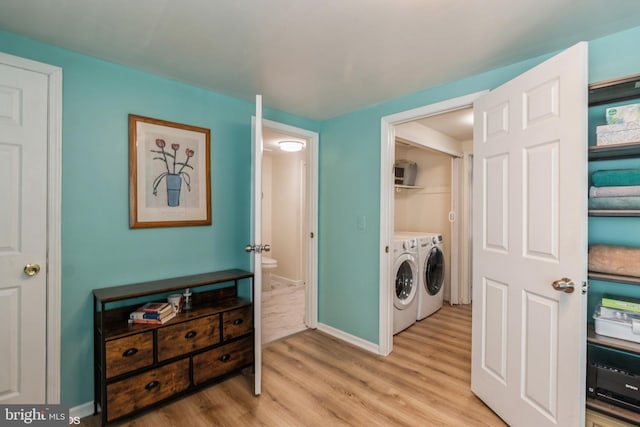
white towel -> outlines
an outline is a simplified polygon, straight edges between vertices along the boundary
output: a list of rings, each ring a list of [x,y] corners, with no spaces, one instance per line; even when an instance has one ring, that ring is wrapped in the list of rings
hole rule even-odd
[[[636,196],[640,196],[640,186],[607,186],[601,187],[591,186],[589,192],[589,197],[595,198],[600,197],[617,197]]]

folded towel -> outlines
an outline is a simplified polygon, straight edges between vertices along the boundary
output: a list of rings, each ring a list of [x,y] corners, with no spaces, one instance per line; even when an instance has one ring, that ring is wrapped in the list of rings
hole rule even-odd
[[[611,186],[599,187],[591,186],[589,192],[589,197],[608,197],[631,196],[640,196],[640,186]]]
[[[593,245],[589,248],[588,255],[588,267],[589,271],[627,276],[640,277],[640,248],[634,247],[617,246],[609,245]]]
[[[588,208],[591,209],[614,210],[636,209],[640,209],[640,196],[631,196],[627,197],[601,197],[589,198],[588,203]]]
[[[597,171],[592,174],[592,181],[593,185],[598,187],[607,186],[623,186],[640,185],[640,169],[617,169],[615,170],[607,170]]]

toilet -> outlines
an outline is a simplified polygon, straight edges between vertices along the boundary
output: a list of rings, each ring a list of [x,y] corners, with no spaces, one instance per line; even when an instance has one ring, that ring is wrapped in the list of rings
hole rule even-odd
[[[263,255],[262,258],[261,268],[263,273],[263,289],[272,289],[271,278],[271,271],[277,267],[277,260]]]
[[[274,259],[263,255],[262,257],[262,261],[261,265],[262,269],[273,269],[277,268],[277,260]]]

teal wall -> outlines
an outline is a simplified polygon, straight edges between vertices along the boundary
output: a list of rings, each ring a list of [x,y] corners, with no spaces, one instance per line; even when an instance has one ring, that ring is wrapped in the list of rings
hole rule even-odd
[[[543,58],[534,59],[397,99],[323,122],[321,131],[320,174],[319,307],[319,321],[373,343],[378,343],[379,318],[380,190],[381,118],[388,115],[495,87],[540,62]]]
[[[230,268],[249,268],[249,257],[242,248],[249,242],[250,200],[250,151],[251,117],[255,112],[255,104],[225,96],[164,78],[9,34],[0,32],[0,51],[62,67],[63,73],[62,271],[61,370],[62,401],[72,407],[93,400],[92,349],[92,289],[149,280]],[[211,135],[212,226],[141,229],[129,229],[128,180],[128,113],[210,128]],[[319,132],[318,123],[265,107],[265,118]]]
[[[382,117],[426,105],[496,87],[546,59],[546,55],[383,103],[327,121],[322,123],[320,161],[320,256],[319,321],[371,342],[378,343],[379,234],[380,208],[380,122]],[[589,63],[590,81],[598,81],[640,72],[640,56],[631,54],[640,41],[640,27],[628,31],[592,41],[589,48]],[[612,228],[613,235],[624,239],[624,227]],[[366,228],[358,227],[358,218],[366,218]],[[640,245],[640,234],[636,240]]]
[[[250,121],[254,104],[9,34],[0,32],[0,51],[63,67],[64,76],[63,103],[63,175],[62,400],[72,407],[92,400],[91,289],[119,284],[234,267],[247,268],[250,260],[241,248],[249,239],[250,145]],[[320,132],[319,186],[319,321],[373,343],[378,343],[380,128],[381,117],[497,86],[546,59],[546,55],[383,103],[320,123],[266,108],[265,118]],[[212,180],[213,226],[134,230],[128,229],[128,186],[127,117],[131,113],[210,128],[212,132]],[[596,81],[640,72],[640,56],[631,54],[640,40],[640,28],[590,42],[590,81]],[[590,234],[604,233],[610,241],[625,240],[626,229],[613,224],[590,227]]]

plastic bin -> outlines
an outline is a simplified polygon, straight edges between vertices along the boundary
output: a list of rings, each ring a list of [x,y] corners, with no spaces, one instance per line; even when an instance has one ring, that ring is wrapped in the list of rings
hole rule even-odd
[[[623,310],[603,307],[600,304],[596,309],[593,315],[595,323],[595,331],[597,334],[635,342],[640,342],[640,313],[636,313]]]

